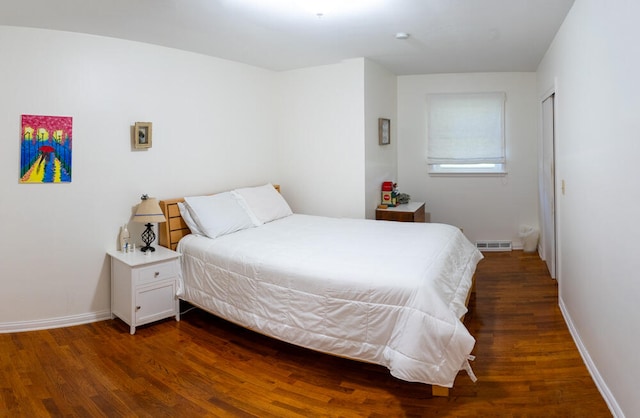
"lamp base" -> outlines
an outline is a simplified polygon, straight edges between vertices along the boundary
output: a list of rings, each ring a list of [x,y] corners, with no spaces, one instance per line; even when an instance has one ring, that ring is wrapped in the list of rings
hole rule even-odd
[[[156,236],[152,229],[152,224],[147,222],[145,231],[142,232],[141,238],[145,245],[140,250],[140,251],[145,252],[149,251],[150,252],[154,252],[155,248],[151,246],[151,243],[155,240]]]

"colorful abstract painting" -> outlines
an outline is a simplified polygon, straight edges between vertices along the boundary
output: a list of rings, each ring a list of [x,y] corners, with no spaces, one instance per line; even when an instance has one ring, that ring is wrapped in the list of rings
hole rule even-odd
[[[72,117],[29,115],[22,115],[20,179],[20,183],[56,183],[71,182],[72,166]]]

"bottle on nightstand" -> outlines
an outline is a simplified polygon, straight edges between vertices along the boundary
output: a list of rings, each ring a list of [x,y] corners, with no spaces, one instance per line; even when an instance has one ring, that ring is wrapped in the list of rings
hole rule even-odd
[[[123,252],[127,252],[129,249],[129,241],[130,237],[128,229],[127,224],[124,224],[120,232],[120,250]]]

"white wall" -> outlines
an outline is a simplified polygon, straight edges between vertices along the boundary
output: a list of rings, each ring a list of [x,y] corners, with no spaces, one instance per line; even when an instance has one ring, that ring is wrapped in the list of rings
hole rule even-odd
[[[397,77],[374,62],[366,59],[365,64],[365,183],[366,204],[365,215],[367,219],[375,219],[375,208],[381,202],[381,185],[383,181],[397,181],[397,148],[398,144],[397,129]],[[379,146],[378,123],[379,118],[391,119],[391,141],[389,145]]]
[[[463,228],[465,235],[473,242],[477,240],[512,240],[515,246],[521,246],[518,230],[521,223],[538,227],[537,148],[537,112],[536,73],[473,73],[405,76],[398,77],[398,177],[399,191],[410,194],[413,201],[426,201],[432,222],[447,223]],[[427,95],[434,93],[469,92],[486,92],[501,91],[506,92],[505,130],[508,175],[504,177],[434,177],[427,175],[426,152],[427,125],[426,120]]]
[[[109,316],[109,263],[105,250],[116,245],[119,226],[127,222],[142,193],[164,198],[219,191],[268,181],[283,184],[283,194],[296,212],[332,216],[365,217],[365,64],[378,79],[386,78],[384,109],[394,109],[389,101],[391,76],[360,58],[322,67],[279,73],[201,55],[134,42],[80,34],[0,26],[2,98],[0,105],[0,127],[4,152],[0,153],[0,182],[4,196],[0,202],[0,218],[5,219],[6,240],[1,243],[0,331],[80,323]],[[73,117],[73,181],[69,184],[18,185],[20,124],[20,114],[64,115]],[[131,150],[131,126],[137,121],[153,122],[153,148],[145,151]],[[128,224],[133,236],[139,236],[141,225]],[[374,98],[367,103],[377,110]]]
[[[369,60],[359,58],[335,64],[285,72],[278,74],[280,82],[278,90],[281,114],[279,120],[278,137],[281,177],[286,184],[283,193],[295,212],[339,217],[374,218],[376,206],[380,197],[380,185],[383,180],[396,180],[396,147],[397,141],[395,131],[396,107],[396,76]],[[384,147],[378,145],[378,117],[386,117],[392,119],[392,144]]]
[[[364,104],[364,59],[352,59],[337,64],[284,72],[279,74],[280,125],[278,129],[278,148],[280,156],[280,167],[283,180],[286,184],[283,193],[295,212],[318,215],[363,218],[365,209]]]
[[[629,1],[605,2],[597,0],[577,0],[571,10],[539,68],[538,95],[556,85],[556,169],[557,181],[565,180],[566,193],[557,195],[558,240],[558,276],[561,307],[591,371],[614,412],[619,416],[640,416],[640,399],[636,391],[640,360],[638,355],[640,306],[638,299],[640,292],[638,242],[640,231],[637,212],[640,205],[640,135],[640,55],[638,51],[640,3]]]
[[[109,268],[105,249],[115,245],[119,226],[128,221],[133,207],[143,193],[162,198],[217,191],[245,185],[279,182],[276,144],[275,76],[272,72],[205,56],[138,43],[80,34],[8,27],[0,27],[0,126],[2,150],[0,154],[0,217],[3,221],[3,239],[0,244],[0,321],[4,329],[19,329],[42,320],[43,326],[55,325],[56,318],[76,318],[78,322],[104,317],[109,313]],[[19,170],[20,114],[73,116],[73,178],[70,184],[18,184]],[[147,151],[132,151],[130,128],[136,121],[151,121],[153,125],[153,148]]]

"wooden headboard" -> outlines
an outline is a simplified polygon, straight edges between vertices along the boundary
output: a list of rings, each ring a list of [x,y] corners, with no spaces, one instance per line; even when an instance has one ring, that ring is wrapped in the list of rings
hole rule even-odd
[[[159,245],[174,250],[176,250],[179,241],[185,236],[191,233],[187,225],[182,218],[178,207],[178,203],[184,202],[184,198],[176,198],[172,199],[160,200],[159,205],[167,221],[159,224]],[[280,192],[280,185],[274,185],[275,189]]]

